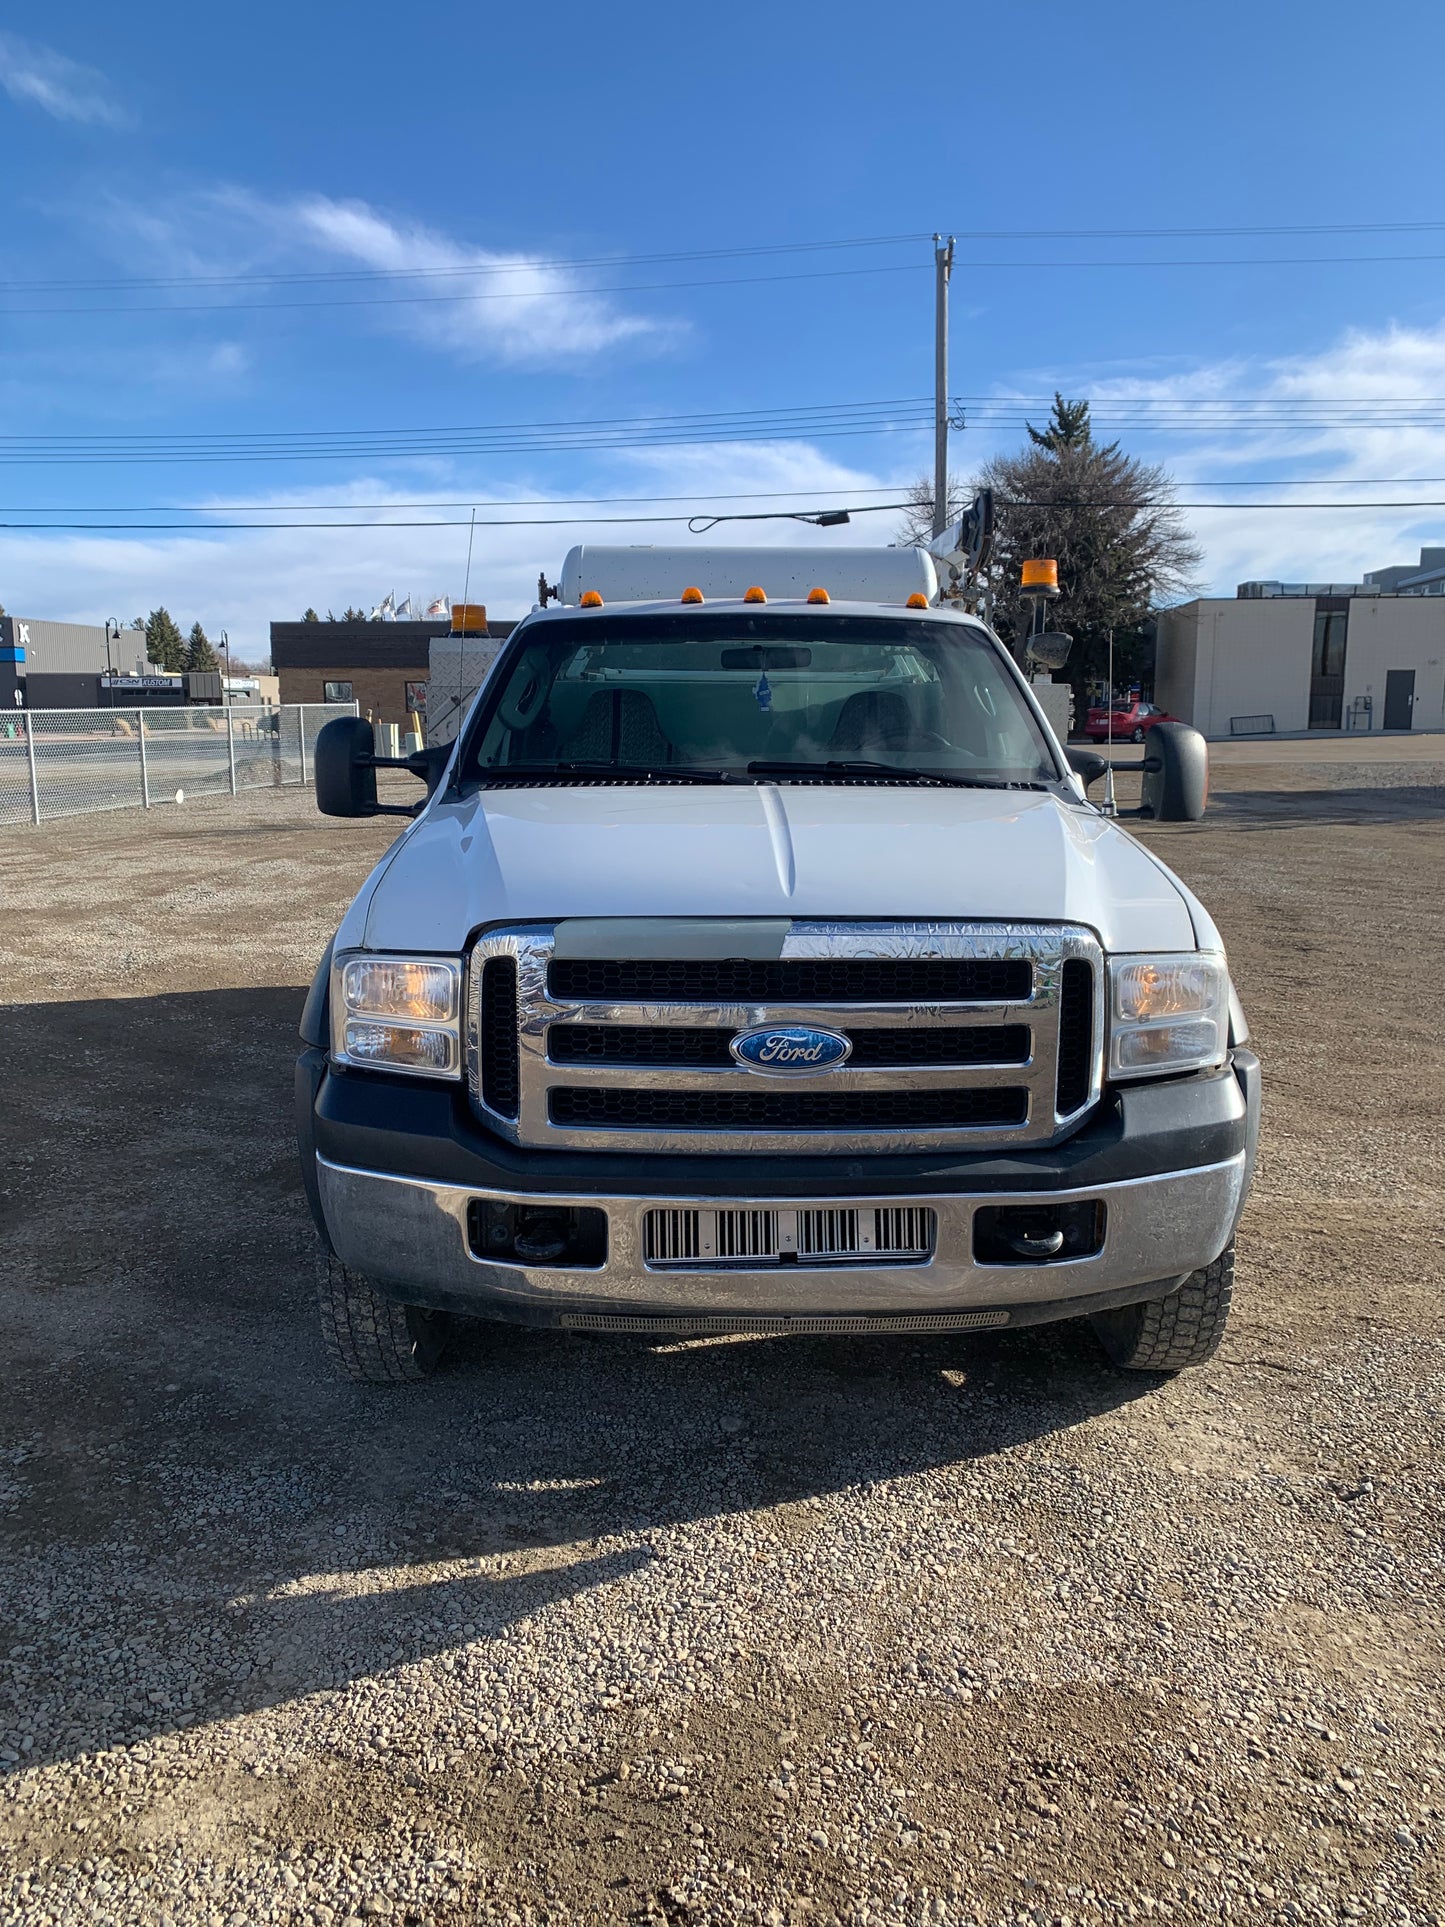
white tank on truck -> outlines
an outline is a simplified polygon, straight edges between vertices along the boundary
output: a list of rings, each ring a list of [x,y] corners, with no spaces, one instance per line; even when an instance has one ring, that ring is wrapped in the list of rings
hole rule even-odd
[[[324,1253],[319,1309],[330,1358],[353,1379],[407,1382],[435,1369],[456,1319],[477,1316],[582,1331],[907,1333],[984,1330],[1084,1317],[1119,1367],[1168,1372],[1208,1359],[1226,1328],[1236,1227],[1253,1174],[1261,1079],[1216,926],[1185,884],[1087,794],[1109,765],[1097,752],[1062,746],[1020,667],[983,621],[937,598],[933,560],[916,550],[712,549],[575,549],[563,569],[559,606],[537,606],[509,636],[452,742],[401,760],[428,788],[415,808],[379,801],[372,733],[354,717],[328,723],[315,747],[318,806],[335,817],[395,813],[406,826],[357,895],[320,964],[303,1016],[296,1105],[303,1178]],[[1163,722],[1136,756],[1146,816],[1187,821],[1204,809],[1207,750],[1193,730]],[[1029,646],[1034,667],[1061,667],[1068,638],[1040,631]]]
[[[578,545],[567,554],[557,585],[561,603],[578,605],[584,592],[599,594],[607,604],[678,598],[687,588],[697,587],[707,599],[741,599],[750,587],[760,587],[770,599],[805,598],[814,587],[824,586],[833,600],[903,605],[911,595],[922,594],[931,604],[938,599],[939,582],[932,556],[914,547],[766,547],[674,547]]]

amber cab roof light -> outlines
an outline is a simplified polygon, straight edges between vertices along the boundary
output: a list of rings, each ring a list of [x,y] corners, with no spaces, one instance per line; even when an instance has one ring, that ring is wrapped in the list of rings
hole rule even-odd
[[[681,603],[691,605],[702,604],[705,599],[702,590],[695,586],[688,586],[681,594]]]
[[[1023,561],[1021,573],[1021,586],[1024,591],[1045,594],[1057,594],[1059,588],[1057,559],[1031,559]]]
[[[579,606],[585,608],[598,608],[603,606],[603,598],[600,593],[594,590],[587,590],[579,597]]]
[[[809,604],[826,604],[830,602],[829,592],[824,587],[814,587],[809,592],[806,599]]]
[[[927,609],[930,605],[927,597],[922,592],[915,592],[909,596],[905,605],[908,609]]]
[[[766,603],[767,598],[764,590],[761,586],[753,585],[746,590],[743,597],[744,603]]]

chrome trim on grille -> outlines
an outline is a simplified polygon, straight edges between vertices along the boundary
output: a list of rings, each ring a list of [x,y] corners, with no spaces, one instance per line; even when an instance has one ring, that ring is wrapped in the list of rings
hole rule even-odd
[[[474,944],[468,976],[467,1011],[468,1084],[474,1108],[495,1132],[519,1144],[542,1147],[705,1153],[724,1151],[880,1152],[1047,1143],[1098,1100],[1101,1084],[1105,983],[1102,951],[1093,933],[1080,925],[971,922],[796,922],[782,941],[781,958],[1023,958],[1032,966],[1032,994],[1010,1002],[735,1004],[698,1002],[628,1003],[553,998],[547,984],[555,934],[552,925],[523,925],[486,930]],[[1022,1124],[876,1129],[711,1130],[553,1124],[548,1095],[557,1086],[708,1092],[757,1089],[758,1073],[735,1063],[710,1067],[550,1061],[546,1039],[551,1028],[575,1024],[654,1028],[709,1027],[728,1034],[768,1025],[926,1029],[963,1023],[982,1028],[1026,1023],[1033,1045],[1027,1063],[864,1067],[852,1062],[788,1077],[788,1089],[799,1093],[847,1090],[879,1094],[1008,1085],[1026,1089],[1029,1108]],[[488,1109],[482,1093],[480,1045],[481,967],[494,956],[510,956],[517,964],[520,1105],[516,1118]],[[1086,959],[1092,967],[1094,994],[1093,1065],[1087,1101],[1066,1117],[1056,1112],[1061,973],[1066,959]],[[720,955],[727,955],[728,928],[719,935]]]

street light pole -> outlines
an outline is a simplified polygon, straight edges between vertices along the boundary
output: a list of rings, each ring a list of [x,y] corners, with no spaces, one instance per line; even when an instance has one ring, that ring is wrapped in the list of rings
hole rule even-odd
[[[935,233],[935,382],[934,415],[935,444],[932,534],[937,536],[943,533],[949,523],[948,454],[948,293],[955,248],[954,237],[950,236],[945,244],[941,235]]]

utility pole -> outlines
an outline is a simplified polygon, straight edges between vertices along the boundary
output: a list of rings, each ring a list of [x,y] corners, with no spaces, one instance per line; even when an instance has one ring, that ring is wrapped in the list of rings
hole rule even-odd
[[[935,302],[935,449],[932,530],[934,537],[944,532],[949,520],[948,457],[948,292],[955,247],[954,237],[950,236],[945,244],[941,235],[935,234],[936,297]]]

